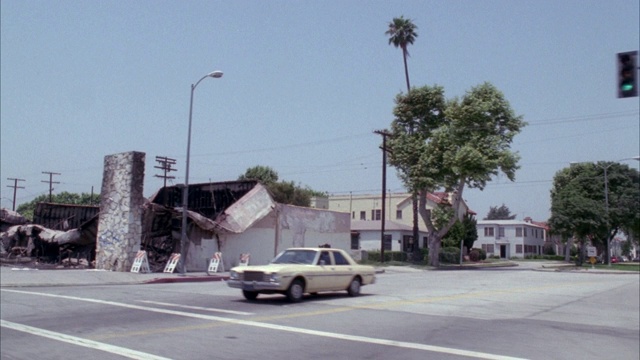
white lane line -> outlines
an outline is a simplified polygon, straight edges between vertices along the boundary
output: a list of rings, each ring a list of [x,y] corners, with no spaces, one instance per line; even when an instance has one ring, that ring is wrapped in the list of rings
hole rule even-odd
[[[444,347],[415,343],[373,338],[321,331],[279,325],[246,320],[227,318],[209,315],[190,313],[172,310],[146,307],[135,305],[102,300],[61,295],[34,292],[18,290],[0,289],[0,291],[48,297],[81,301],[99,304],[115,306],[132,309],[166,314],[227,323],[290,332],[358,342],[434,352],[464,356],[482,359],[499,360],[525,360],[520,358]]]
[[[170,358],[162,357],[130,349],[90,340],[51,331],[11,322],[0,319],[0,327],[9,328],[18,331],[24,332],[43,337],[76,345],[103,351],[134,359],[165,360],[170,360]]]
[[[195,310],[199,310],[213,312],[218,312],[237,315],[243,315],[247,316],[250,315],[254,315],[254,313],[244,312],[229,310],[224,309],[210,308],[195,306],[184,305],[169,303],[160,302],[145,300],[136,300],[139,302],[153,304],[158,305],[175,307]]]

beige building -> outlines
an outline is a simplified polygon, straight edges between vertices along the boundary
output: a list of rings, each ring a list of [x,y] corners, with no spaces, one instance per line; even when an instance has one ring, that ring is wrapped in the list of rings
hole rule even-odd
[[[381,194],[351,195],[334,195],[328,197],[328,204],[326,209],[333,211],[346,212],[350,214],[352,221],[378,221],[382,220],[382,198]],[[413,215],[411,194],[407,193],[387,193],[385,201],[385,213],[384,220],[390,221],[411,226],[413,225]],[[443,192],[435,192],[427,195],[428,208],[433,209],[437,204],[450,203],[450,198],[448,194]],[[458,216],[460,219],[470,210],[462,199],[458,211]],[[421,231],[426,231],[426,227],[421,220],[419,226]]]
[[[368,194],[356,195],[351,194],[347,195],[335,195],[324,198],[313,198],[311,206],[338,212],[350,213],[352,238],[351,243],[351,249],[372,250],[379,249],[382,236],[381,232],[382,214],[382,194]],[[384,216],[385,224],[385,249],[395,251],[411,251],[413,244],[413,211],[411,193],[387,193],[385,200],[385,212]],[[438,204],[450,204],[449,194],[442,192],[427,194],[428,208],[432,209]],[[419,218],[420,247],[426,247],[427,228],[423,221]],[[458,217],[462,218],[468,211],[474,214],[462,200],[458,209]]]

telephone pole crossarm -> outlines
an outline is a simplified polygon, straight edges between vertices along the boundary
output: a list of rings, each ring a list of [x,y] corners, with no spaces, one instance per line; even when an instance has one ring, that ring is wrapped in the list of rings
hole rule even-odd
[[[14,181],[14,185],[7,185],[7,187],[13,188],[13,198],[12,211],[15,211],[17,189],[23,189],[26,187],[22,186],[18,186],[18,181],[27,181],[23,179],[13,178],[8,178],[6,179]]]

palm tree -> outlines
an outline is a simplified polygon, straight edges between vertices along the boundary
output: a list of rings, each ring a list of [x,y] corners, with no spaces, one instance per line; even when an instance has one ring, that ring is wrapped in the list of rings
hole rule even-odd
[[[389,36],[389,44],[393,44],[396,48],[400,47],[403,52],[405,75],[408,93],[410,90],[410,85],[408,72],[407,59],[409,55],[407,48],[408,45],[414,43],[415,39],[418,35],[415,31],[417,30],[417,26],[409,19],[405,19],[402,15],[398,18],[394,18],[389,24],[389,29],[384,33]]]
[[[410,91],[410,84],[408,72],[407,59],[409,55],[407,48],[408,44],[413,44],[418,34],[416,33],[417,27],[410,19],[405,19],[402,15],[398,18],[394,18],[388,25],[388,30],[384,33],[389,36],[389,44],[393,44],[396,48],[400,47],[402,49],[407,89],[407,95]],[[416,256],[419,254],[419,239],[418,216],[418,194],[417,189],[411,189],[412,195],[413,225],[413,236],[414,242],[413,247],[413,251]]]

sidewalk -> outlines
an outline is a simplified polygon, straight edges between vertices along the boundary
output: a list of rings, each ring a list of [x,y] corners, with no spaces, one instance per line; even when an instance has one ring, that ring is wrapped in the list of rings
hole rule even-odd
[[[183,275],[178,273],[140,273],[77,269],[67,270],[50,269],[46,270],[40,270],[24,267],[17,266],[0,266],[0,287],[25,287],[58,286],[115,285],[138,284],[176,283],[185,282],[226,281],[229,277],[229,272],[224,272],[208,275],[204,272],[189,272]],[[522,270],[555,272],[560,271],[597,274],[640,274],[638,271],[603,270],[601,269],[577,268],[573,265],[559,262],[523,262],[517,263],[505,262],[501,264],[485,264],[481,266],[451,266],[442,268],[439,270],[467,270],[472,268],[481,269],[496,269],[501,267],[516,268]],[[376,274],[386,273],[391,274],[397,273],[429,271],[434,269],[418,268],[407,266],[384,266],[376,268]]]
[[[177,273],[140,273],[93,270],[39,270],[31,268],[0,266],[0,287],[25,287],[48,286],[67,286],[145,284],[184,282],[221,281],[228,279],[230,273],[226,272],[217,273],[213,275],[208,275],[204,272],[199,272],[187,273],[184,275]]]

